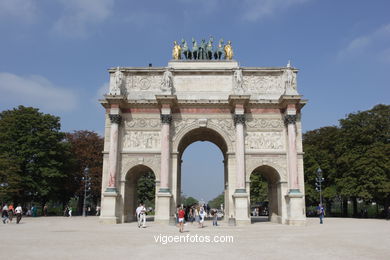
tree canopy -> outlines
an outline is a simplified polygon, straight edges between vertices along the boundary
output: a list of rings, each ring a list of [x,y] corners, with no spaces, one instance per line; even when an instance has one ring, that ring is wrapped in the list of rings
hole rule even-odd
[[[5,184],[6,189],[1,189],[7,192],[7,198],[16,202],[23,202],[27,200],[33,200],[44,202],[51,198],[60,199],[61,184],[65,182],[67,178],[71,160],[70,145],[63,140],[65,136],[60,130],[60,121],[59,117],[39,112],[36,108],[20,106],[12,110],[7,110],[0,113],[0,182]]]
[[[306,132],[303,136],[304,151],[306,202],[313,205],[318,199],[318,195],[315,191],[314,186],[317,168],[321,167],[325,180],[323,184],[324,198],[329,205],[336,198],[344,201],[351,200],[354,204],[354,214],[357,214],[356,200],[359,199],[369,202],[376,202],[388,207],[390,200],[390,106],[386,105],[378,105],[369,110],[349,114],[346,118],[340,120],[340,126],[323,127],[315,130]]]

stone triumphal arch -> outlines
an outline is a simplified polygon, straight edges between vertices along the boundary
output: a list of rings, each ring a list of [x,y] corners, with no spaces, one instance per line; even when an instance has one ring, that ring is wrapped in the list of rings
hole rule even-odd
[[[305,224],[305,213],[301,124],[301,109],[306,101],[297,93],[296,69],[288,65],[284,67],[240,67],[236,60],[171,60],[166,67],[121,67],[110,69],[110,91],[100,103],[106,108],[104,157],[102,189],[101,222],[110,223],[120,223],[132,221],[136,205],[135,182],[144,171],[153,172],[156,182],[156,202],[155,221],[168,223],[174,215],[180,193],[181,171],[181,157],[187,146],[196,141],[209,141],[218,146],[224,155],[225,199],[225,216],[235,219],[236,224],[250,223],[250,175],[259,171],[268,180],[270,201],[269,210],[270,220],[279,223],[298,225]]]

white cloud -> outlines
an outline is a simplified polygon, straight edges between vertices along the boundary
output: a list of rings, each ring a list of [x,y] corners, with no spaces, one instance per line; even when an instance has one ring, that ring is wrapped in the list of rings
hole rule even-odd
[[[102,84],[102,86],[97,90],[96,95],[93,99],[93,102],[96,103],[97,101],[98,100],[103,98],[103,96],[109,92],[109,82],[105,82],[107,83]]]
[[[64,8],[63,13],[55,23],[53,29],[53,31],[61,35],[71,37],[86,37],[91,26],[97,25],[105,21],[112,13],[114,4],[114,0],[57,0]]]
[[[37,19],[38,9],[36,4],[36,0],[0,0],[0,16],[1,20],[7,20],[11,19],[15,21],[28,24],[33,22]]]
[[[253,22],[264,18],[273,16],[275,14],[291,7],[311,1],[312,0],[243,0],[245,10],[243,14],[243,19],[247,21]]]
[[[339,58],[361,57],[363,55],[374,57],[378,59],[386,62],[390,62],[390,50],[388,47],[390,44],[390,24],[385,24],[377,29],[364,35],[361,35],[351,40],[338,54]]]
[[[28,76],[20,76],[10,73],[2,72],[0,75],[0,101],[4,106],[4,104],[12,106],[22,105],[31,106],[56,111],[70,111],[76,108],[78,104],[78,98],[72,91],[56,86],[44,77],[36,75]]]

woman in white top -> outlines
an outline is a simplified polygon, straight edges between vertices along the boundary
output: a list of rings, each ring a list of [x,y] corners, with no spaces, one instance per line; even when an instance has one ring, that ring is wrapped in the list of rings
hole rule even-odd
[[[203,226],[205,215],[206,214],[203,207],[200,207],[199,215],[200,217],[200,221],[199,223],[201,228],[203,228]]]

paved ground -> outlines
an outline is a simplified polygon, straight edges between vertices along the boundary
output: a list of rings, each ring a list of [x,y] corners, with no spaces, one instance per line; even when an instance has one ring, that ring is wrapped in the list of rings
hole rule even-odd
[[[194,243],[188,242],[163,244],[155,241],[155,237],[167,235],[180,235],[176,227],[149,223],[147,228],[139,229],[135,223],[116,225],[99,225],[97,217],[75,217],[69,218],[57,217],[23,218],[21,224],[0,224],[1,239],[0,248],[0,259],[56,259],[186,259],[324,259],[390,259],[390,221],[369,219],[343,219],[333,218],[325,219],[325,224],[319,225],[317,219],[309,219],[306,227],[296,227],[264,222],[260,222],[244,227],[231,227],[224,225],[213,227],[210,222],[206,223],[206,227],[201,229],[194,225],[189,224],[185,227],[187,231],[181,235],[189,239],[202,236],[210,236],[212,240],[214,235],[233,236],[233,243]]]

